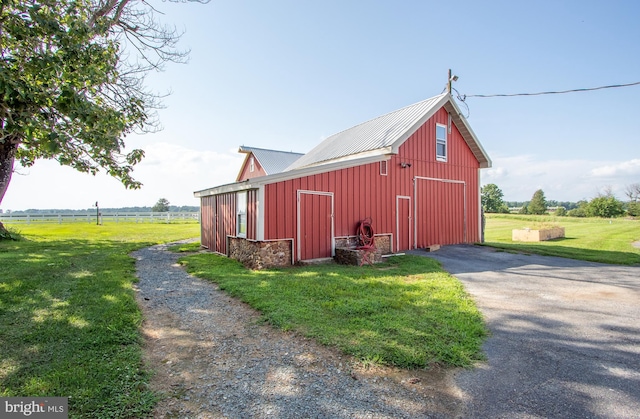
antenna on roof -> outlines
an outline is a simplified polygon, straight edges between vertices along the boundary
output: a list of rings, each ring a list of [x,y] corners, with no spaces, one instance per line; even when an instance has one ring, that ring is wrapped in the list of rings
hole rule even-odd
[[[452,88],[452,82],[459,80],[457,75],[452,75],[452,71],[450,68],[448,71],[448,76],[447,91],[450,95],[451,94]]]

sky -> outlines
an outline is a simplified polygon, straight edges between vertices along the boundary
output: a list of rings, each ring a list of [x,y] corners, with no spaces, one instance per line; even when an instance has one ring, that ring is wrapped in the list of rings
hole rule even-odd
[[[179,46],[191,50],[188,64],[168,64],[163,72],[149,75],[146,86],[159,93],[171,92],[158,112],[163,131],[124,138],[128,149],[143,148],[147,157],[135,168],[134,177],[145,185],[139,191],[126,190],[120,182],[102,173],[95,176],[79,173],[54,161],[38,161],[32,168],[17,167],[0,209],[6,210],[90,208],[97,200],[102,207],[151,206],[162,197],[174,205],[200,205],[192,192],[235,181],[244,155],[237,152],[240,145],[305,153],[331,134],[443,92],[449,68],[459,79],[452,84],[465,103],[458,102],[468,121],[493,162],[492,168],[481,170],[481,184],[496,183],[507,201],[527,201],[540,188],[548,200],[568,201],[589,200],[608,187],[621,200],[626,186],[640,181],[640,85],[569,94],[484,98],[469,96],[567,90],[639,82],[640,78],[640,1],[587,1],[402,1],[326,0],[318,2],[291,0],[215,0],[207,4],[150,1],[161,13],[158,20],[185,32]]]

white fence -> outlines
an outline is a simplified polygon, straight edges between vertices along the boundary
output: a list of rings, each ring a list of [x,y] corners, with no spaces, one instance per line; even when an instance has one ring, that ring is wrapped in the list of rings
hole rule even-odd
[[[64,223],[75,222],[95,223],[102,224],[108,222],[114,223],[123,222],[148,223],[159,222],[169,223],[172,222],[199,222],[199,212],[155,212],[133,213],[122,212],[124,213],[102,213],[98,216],[96,213],[90,214],[45,214],[41,213],[25,214],[0,214],[0,222],[7,224],[21,224],[44,223],[56,223],[60,224]]]

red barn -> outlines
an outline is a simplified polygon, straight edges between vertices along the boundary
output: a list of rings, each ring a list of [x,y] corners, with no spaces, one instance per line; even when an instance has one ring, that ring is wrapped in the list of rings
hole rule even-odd
[[[352,244],[359,220],[371,217],[377,248],[388,253],[429,246],[479,242],[481,238],[481,214],[479,170],[491,166],[491,161],[449,93],[445,93],[365,122],[329,137],[308,153],[298,158],[282,171],[251,177],[246,174],[253,151],[249,152],[238,177],[238,182],[195,192],[195,196],[201,198],[201,244],[208,249],[240,260],[252,267],[281,266],[305,260],[333,257],[336,248]]]

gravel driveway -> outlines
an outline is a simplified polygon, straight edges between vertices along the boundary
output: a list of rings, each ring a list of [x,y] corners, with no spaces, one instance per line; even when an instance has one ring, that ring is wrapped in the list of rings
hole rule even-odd
[[[145,316],[144,326],[146,364],[155,372],[152,387],[168,396],[159,403],[154,413],[155,418],[410,418],[422,417],[443,418],[455,417],[463,407],[459,392],[452,381],[453,371],[406,371],[387,368],[367,368],[337,351],[291,333],[276,330],[260,321],[260,317],[254,310],[219,291],[215,284],[189,276],[176,262],[180,255],[169,252],[161,245],[134,252],[138,278],[137,297]]]
[[[448,246],[427,255],[442,262],[444,268],[461,280],[474,297],[492,332],[484,347],[489,361],[476,369],[459,373],[455,382],[464,395],[466,409],[463,416],[488,418],[640,418],[640,268],[598,264],[559,258],[506,253],[479,246]]]
[[[489,360],[470,370],[407,371],[384,368],[368,368],[341,353],[294,334],[278,331],[261,322],[257,313],[217,289],[216,285],[190,276],[174,262],[181,256],[169,252],[161,245],[134,252],[139,279],[137,298],[145,314],[146,362],[155,372],[152,387],[168,396],[156,407],[155,418],[412,418],[421,417],[444,418],[640,418],[640,268],[605,265],[558,258],[512,254],[476,246],[447,246],[434,253],[414,252],[442,261],[444,268],[460,279],[476,300],[492,332],[484,347]]]

